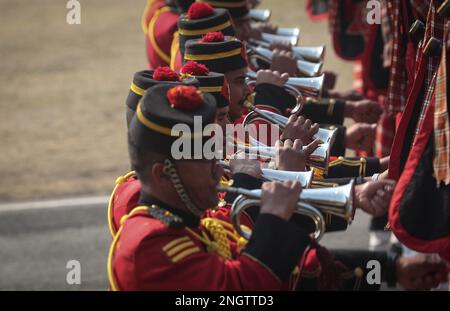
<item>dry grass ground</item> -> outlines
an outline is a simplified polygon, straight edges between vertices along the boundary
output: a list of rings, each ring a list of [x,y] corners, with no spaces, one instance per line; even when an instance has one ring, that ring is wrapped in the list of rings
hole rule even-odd
[[[146,64],[143,35],[140,28],[140,17],[146,0],[123,1],[113,0],[82,1],[82,24],[74,26],[66,24],[66,1],[48,0],[33,1],[19,0],[0,0],[0,41],[0,113],[1,117],[0,128],[1,149],[0,158],[0,201],[22,200],[85,194],[104,194],[111,191],[115,177],[127,171],[126,132],[124,113],[124,103],[132,75],[135,71],[145,68]],[[330,45],[326,23],[311,23],[304,13],[305,1],[295,0],[264,0],[262,7],[273,9],[273,22],[283,26],[301,26],[301,44],[310,45],[327,44],[328,49],[325,69],[339,72],[338,88],[343,89],[351,86],[351,65],[336,59]]]

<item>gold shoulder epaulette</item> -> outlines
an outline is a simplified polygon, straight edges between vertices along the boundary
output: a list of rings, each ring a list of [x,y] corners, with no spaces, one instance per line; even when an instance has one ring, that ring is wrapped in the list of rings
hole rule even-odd
[[[148,212],[151,217],[159,220],[164,224],[172,228],[182,228],[184,227],[184,223],[182,218],[166,210],[155,205],[152,205],[148,210]]]

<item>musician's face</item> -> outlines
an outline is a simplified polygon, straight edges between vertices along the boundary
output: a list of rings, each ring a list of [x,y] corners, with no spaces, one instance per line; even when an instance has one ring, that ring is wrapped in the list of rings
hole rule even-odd
[[[216,123],[222,128],[223,132],[224,136],[225,135],[226,129],[226,125],[230,123],[229,116],[228,118],[229,110],[229,106],[227,106],[225,107],[217,108],[216,113]]]
[[[217,190],[216,189],[224,172],[222,167],[218,165],[216,160],[188,160],[186,161],[177,161],[176,166],[183,184],[189,197],[195,205],[203,210],[216,207],[218,202]]]
[[[225,75],[229,88],[230,101],[229,112],[229,116],[232,121],[239,119],[242,115],[242,107],[243,103],[251,92],[245,81],[246,75],[248,68],[246,67],[226,73]]]

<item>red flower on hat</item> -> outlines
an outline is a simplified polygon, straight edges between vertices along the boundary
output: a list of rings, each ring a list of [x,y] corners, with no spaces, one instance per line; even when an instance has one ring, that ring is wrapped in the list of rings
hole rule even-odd
[[[198,63],[194,61],[189,61],[180,69],[181,73],[188,74],[195,76],[207,76],[209,73],[209,69],[205,65]]]
[[[222,32],[210,32],[208,33],[202,37],[202,41],[205,42],[223,42],[225,38]]]
[[[179,81],[180,79],[179,74],[174,71],[169,68],[170,67],[164,66],[166,67],[160,67],[156,68],[153,74],[153,79],[159,81]]]
[[[169,101],[171,107],[174,108],[184,110],[195,110],[200,107],[203,103],[203,99],[199,91],[193,86],[177,86],[170,89],[167,93],[167,97]]]
[[[214,14],[214,10],[212,6],[210,4],[206,3],[198,2],[194,2],[189,8],[187,14],[188,18],[192,20],[208,17]]]

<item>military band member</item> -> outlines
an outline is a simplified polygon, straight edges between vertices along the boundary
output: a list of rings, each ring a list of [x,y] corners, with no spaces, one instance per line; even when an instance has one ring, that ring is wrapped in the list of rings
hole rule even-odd
[[[214,217],[219,211],[202,218],[203,213],[217,205],[216,187],[223,172],[214,160],[173,160],[171,145],[178,137],[167,135],[174,124],[182,123],[194,130],[193,115],[202,116],[203,126],[213,122],[215,117],[215,100],[211,95],[199,93],[194,87],[182,86],[156,86],[146,93],[130,126],[129,137],[130,156],[142,184],[140,205],[125,218],[111,246],[109,262],[109,277],[112,290],[182,290],[271,290],[288,289],[290,276],[309,242],[309,237],[303,230],[288,221],[291,216],[301,189],[300,184],[293,182],[274,182],[263,185],[263,201],[260,214],[254,226],[252,238],[245,246],[225,222]],[[203,141],[209,137],[198,136]]]
[[[149,69],[154,69],[160,66],[168,66],[170,63],[170,49],[174,33],[177,29],[178,9],[177,5],[171,1],[165,0],[147,0],[147,4],[144,10],[141,21],[143,31],[146,36],[146,50]]]
[[[225,126],[230,123],[228,118],[229,104],[227,87],[224,82],[224,75],[210,71],[206,66],[193,62],[187,62],[179,74],[165,67],[158,68],[154,71],[142,71],[136,73],[127,100],[127,106],[128,126],[132,118],[135,114],[137,106],[146,90],[156,85],[198,85],[200,91],[213,95],[216,101],[216,117],[215,122],[221,126],[225,135]],[[120,221],[122,217],[130,212],[136,205],[138,201],[141,185],[134,171],[130,172],[117,178],[114,189],[111,194],[108,209],[108,222],[111,235],[114,236],[120,226]],[[232,176],[238,186],[240,184],[240,177]],[[243,171],[247,170],[247,166],[240,166]],[[245,184],[245,177],[242,182]]]
[[[144,70],[135,73],[133,79],[126,101],[126,111],[127,127],[129,124],[136,111],[137,105],[147,89],[158,84],[166,84],[173,85],[184,84],[197,86],[198,82],[195,78],[186,76],[180,77],[180,75],[167,67],[159,67],[154,70]]]

